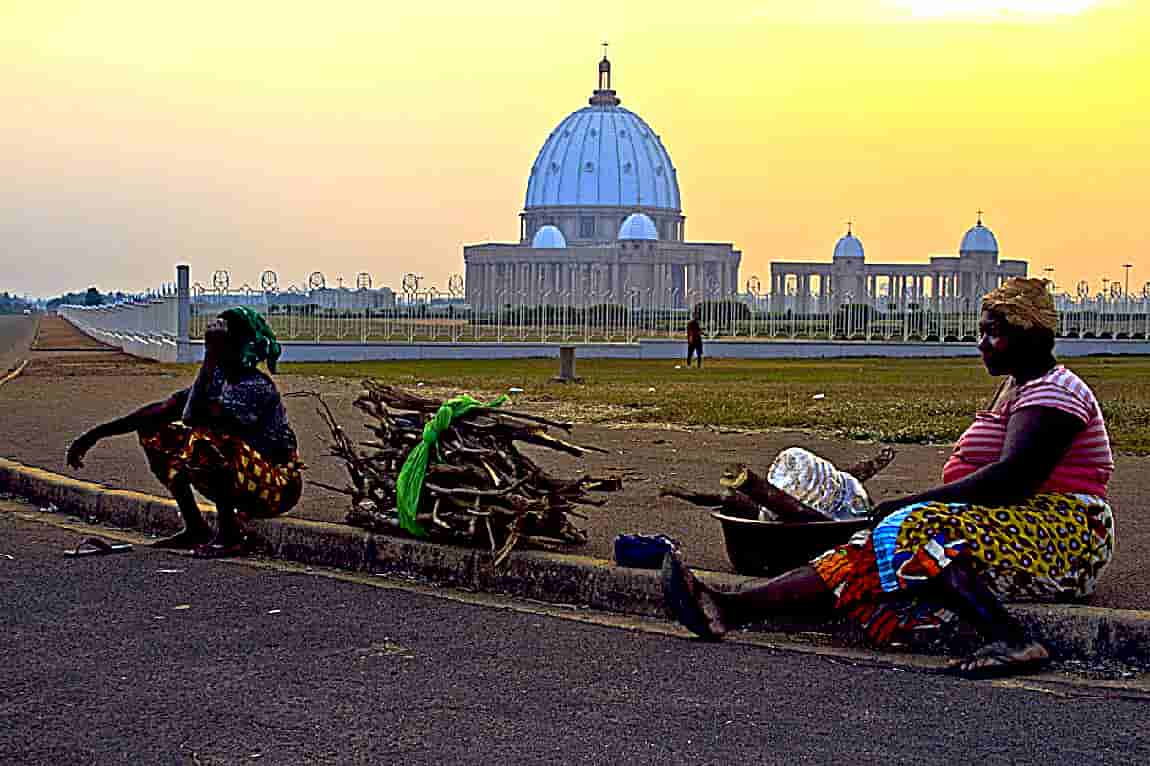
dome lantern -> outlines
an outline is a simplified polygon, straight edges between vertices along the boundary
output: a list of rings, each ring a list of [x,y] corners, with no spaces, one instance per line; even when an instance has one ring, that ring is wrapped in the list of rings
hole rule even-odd
[[[621,101],[611,87],[611,65],[607,55],[608,43],[603,42],[604,54],[598,66],[598,85],[589,101],[590,106],[601,106],[614,107],[619,105]]]

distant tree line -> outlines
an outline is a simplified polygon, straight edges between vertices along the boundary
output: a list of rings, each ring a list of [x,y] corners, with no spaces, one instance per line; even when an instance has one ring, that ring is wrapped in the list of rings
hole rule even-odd
[[[48,309],[53,309],[63,305],[99,306],[124,300],[130,297],[121,292],[102,294],[96,287],[90,287],[86,291],[69,293],[50,299],[46,304]]]
[[[32,304],[19,297],[11,295],[6,291],[0,294],[0,314],[21,314],[24,310],[32,307]]]

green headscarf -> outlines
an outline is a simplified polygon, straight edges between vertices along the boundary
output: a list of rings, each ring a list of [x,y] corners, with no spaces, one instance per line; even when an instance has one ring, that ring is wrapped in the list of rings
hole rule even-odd
[[[228,323],[229,331],[238,334],[243,340],[239,353],[239,363],[246,368],[255,368],[259,362],[266,360],[269,372],[276,372],[276,364],[281,354],[281,348],[272,330],[262,315],[247,307],[234,307],[223,312],[218,316]]]

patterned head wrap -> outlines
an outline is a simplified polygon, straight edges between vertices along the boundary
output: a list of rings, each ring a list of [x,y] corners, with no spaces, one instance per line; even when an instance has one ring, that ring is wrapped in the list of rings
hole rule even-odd
[[[262,315],[248,307],[234,307],[223,312],[218,316],[228,323],[229,329],[243,339],[239,354],[240,364],[246,368],[254,368],[262,361],[266,361],[269,371],[274,373],[281,350],[274,333]]]
[[[1057,329],[1058,316],[1053,299],[1048,289],[1048,281],[1044,279],[1015,277],[983,296],[981,307],[983,311],[991,311],[1002,315],[1010,326],[1026,330],[1037,328],[1052,331]]]

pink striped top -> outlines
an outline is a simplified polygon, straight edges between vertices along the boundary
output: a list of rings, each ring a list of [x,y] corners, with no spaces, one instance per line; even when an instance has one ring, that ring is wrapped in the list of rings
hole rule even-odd
[[[978,411],[973,423],[961,436],[943,470],[943,483],[955,481],[1000,458],[1011,414],[1026,407],[1037,406],[1050,407],[1072,414],[1085,424],[1038,492],[1083,493],[1106,498],[1108,482],[1115,468],[1108,435],[1099,404],[1089,386],[1075,374],[1060,364],[1046,374],[1011,389],[995,403],[991,411]]]

